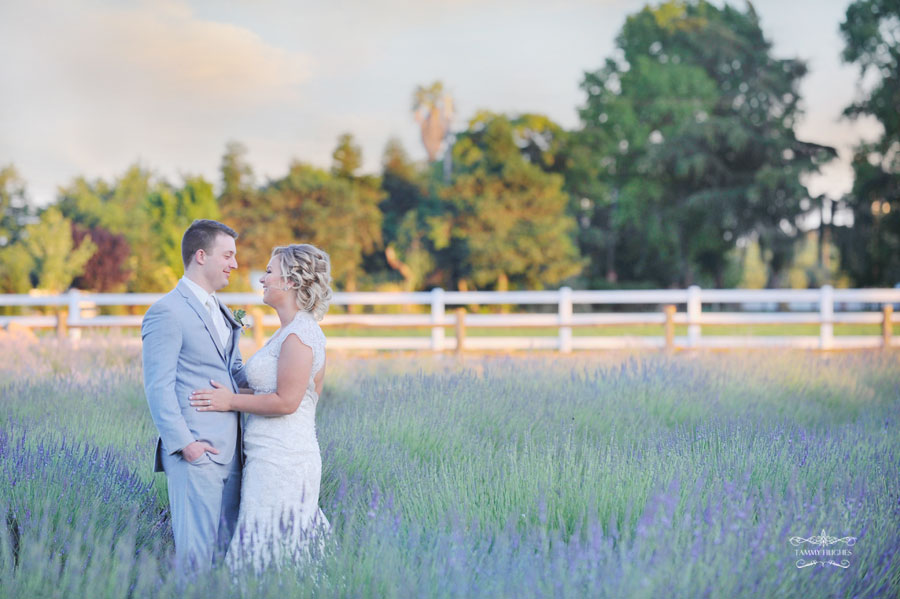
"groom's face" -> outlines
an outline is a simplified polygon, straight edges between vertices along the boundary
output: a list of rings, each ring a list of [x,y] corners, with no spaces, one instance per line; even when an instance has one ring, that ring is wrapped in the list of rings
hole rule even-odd
[[[206,253],[204,261],[202,265],[204,276],[214,290],[219,290],[228,285],[231,271],[237,269],[235,240],[231,236],[224,234],[218,234],[215,239],[210,251]]]

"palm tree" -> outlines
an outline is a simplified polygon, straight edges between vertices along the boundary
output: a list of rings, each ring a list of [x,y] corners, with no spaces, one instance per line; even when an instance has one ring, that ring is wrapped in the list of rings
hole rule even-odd
[[[416,121],[420,124],[422,139],[430,163],[436,160],[442,144],[448,132],[453,116],[453,101],[449,93],[444,91],[443,85],[439,80],[427,87],[417,86],[413,96],[413,109]]]

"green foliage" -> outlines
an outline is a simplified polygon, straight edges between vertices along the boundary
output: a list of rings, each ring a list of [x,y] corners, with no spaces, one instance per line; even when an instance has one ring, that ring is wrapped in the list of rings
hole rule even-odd
[[[583,128],[572,137],[567,181],[579,218],[582,253],[601,258],[590,263],[589,280],[651,281],[660,286],[699,284],[722,286],[728,265],[727,255],[739,237],[754,234],[771,255],[772,285],[789,261],[798,219],[808,195],[799,178],[833,155],[833,150],[797,141],[793,129],[798,112],[799,83],[807,68],[800,60],[774,58],[751,4],[744,12],[727,5],[721,9],[702,0],[698,2],[668,2],[630,16],[617,39],[619,58],[607,60],[601,69],[586,74],[582,86],[588,98],[581,112]]]
[[[152,226],[148,226],[147,199],[151,194],[165,188],[166,182],[153,180],[150,172],[134,164],[120,177],[111,184],[100,179],[91,182],[81,177],[77,178],[68,186],[60,189],[57,205],[64,216],[73,222],[87,229],[101,227],[113,234],[123,235],[131,249],[125,269],[133,274],[128,283],[128,291],[163,291],[170,287],[173,277],[163,261]]]
[[[32,287],[31,274],[35,263],[20,241],[32,212],[27,200],[25,183],[13,165],[0,168],[0,293],[25,293]]]
[[[845,21],[839,26],[846,45],[841,56],[846,62],[858,64],[861,81],[868,84],[865,93],[844,111],[849,118],[872,116],[883,126],[880,138],[870,143],[862,143],[856,148],[853,163],[855,178],[852,192],[843,201],[854,214],[853,228],[838,228],[838,240],[841,248],[842,264],[858,285],[894,285],[900,281],[900,109],[900,5],[894,0],[856,0],[847,8]]]
[[[437,248],[458,243],[466,257],[467,272],[461,273],[480,287],[492,285],[505,290],[510,285],[533,288],[555,285],[579,272],[582,265],[572,237],[576,224],[566,211],[570,199],[563,189],[563,176],[546,172],[539,166],[529,161],[521,149],[530,145],[507,117],[481,112],[469,124],[468,130],[458,135],[453,151],[455,175],[452,183],[439,193],[447,205],[446,214],[433,220]]]
[[[246,157],[247,151],[246,146],[234,141],[228,143],[220,165],[222,192],[218,199],[223,221],[240,234],[238,245],[238,263],[248,265],[247,274],[251,269],[263,270],[270,257],[274,232],[270,230],[270,222],[275,215],[264,214],[259,191],[255,186],[253,170]]]
[[[0,290],[4,293],[27,293],[32,287],[31,274],[34,268],[34,260],[22,243],[15,243],[0,248]]]
[[[362,151],[359,145],[355,143],[352,134],[348,133],[339,135],[338,144],[332,154],[333,163],[332,172],[337,176],[348,178],[352,178],[362,165]]]
[[[821,247],[821,241],[816,233],[811,232],[804,235],[799,243],[792,262],[788,270],[787,280],[790,287],[796,289],[817,288],[827,284],[840,288],[846,288],[850,286],[847,278],[841,274],[839,269],[840,259],[840,252],[836,246],[829,244],[825,247]],[[823,257],[819,255],[824,252],[828,255]]]
[[[299,162],[292,163],[287,174],[258,189],[253,188],[252,172],[245,158],[246,150],[238,144],[230,143],[222,160],[223,194],[219,199],[224,219],[238,231],[240,260],[251,269],[262,269],[267,262],[274,247],[294,243],[311,243],[324,249],[331,255],[333,279],[341,288],[349,290],[355,289],[365,257],[381,247],[381,213],[378,207],[384,196],[379,178],[355,175],[362,161],[361,151],[348,133],[340,137],[334,153],[334,167],[330,172]]]
[[[383,166],[381,185],[385,197],[378,206],[383,215],[382,228],[382,237],[385,249],[385,265],[398,272],[403,279],[405,290],[410,291],[424,288],[426,278],[437,266],[438,253],[430,236],[429,220],[439,215],[441,207],[437,198],[429,189],[426,173],[420,171],[410,160],[399,140],[391,139],[386,146],[382,162]]]
[[[150,226],[152,238],[156,240],[158,276],[168,279],[168,286],[172,287],[183,272],[183,262],[181,252],[181,240],[185,230],[196,219],[220,219],[220,214],[216,198],[211,184],[201,177],[187,177],[181,189],[174,189],[168,186],[160,186],[148,195],[143,208]]]
[[[58,206],[64,215],[87,230],[100,227],[112,234],[124,236],[130,250],[124,269],[132,274],[128,281],[128,291],[165,291],[173,286],[183,271],[180,249],[181,238],[185,230],[195,218],[220,219],[220,209],[211,184],[201,177],[187,176],[179,188],[164,180],[154,178],[151,172],[136,165],[131,167],[112,184],[99,180],[91,182],[79,177],[60,191]]]
[[[41,216],[40,222],[26,227],[21,243],[26,253],[30,256],[33,267],[32,273],[36,288],[53,293],[61,293],[68,289],[75,277],[82,274],[84,267],[97,248],[88,237],[75,249],[71,231],[71,221],[65,218],[57,207],[50,207]]]
[[[13,164],[0,168],[0,248],[13,243],[18,239],[26,223],[32,212],[27,200],[25,183]]]
[[[736,286],[742,289],[764,289],[768,279],[768,275],[765,261],[763,260],[762,251],[758,242],[754,241],[736,249],[740,265],[741,276]]]
[[[373,177],[337,176],[303,163],[295,162],[285,177],[274,180],[262,190],[255,231],[264,231],[272,246],[290,243],[311,243],[327,250],[331,258],[333,279],[344,289],[355,290],[364,256],[377,250],[381,244],[381,214],[378,207],[384,196],[378,179]]]

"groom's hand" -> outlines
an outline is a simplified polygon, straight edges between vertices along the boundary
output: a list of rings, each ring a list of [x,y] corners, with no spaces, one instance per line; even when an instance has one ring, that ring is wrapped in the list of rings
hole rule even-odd
[[[215,447],[204,441],[195,441],[184,447],[181,452],[184,459],[190,462],[198,461],[206,452],[214,454],[219,454],[219,451]]]

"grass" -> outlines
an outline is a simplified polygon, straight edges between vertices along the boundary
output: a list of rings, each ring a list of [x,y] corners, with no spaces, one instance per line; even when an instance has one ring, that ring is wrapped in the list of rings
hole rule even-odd
[[[896,596],[900,588],[900,567],[893,555],[900,543],[900,356],[892,351],[827,354],[788,352],[645,354],[579,354],[573,357],[471,358],[400,356],[364,359],[333,355],[317,419],[324,466],[320,503],[335,528],[326,552],[315,563],[235,580],[221,568],[195,580],[181,580],[171,573],[172,547],[162,476],[150,473],[155,434],[142,392],[137,348],[93,338],[80,350],[48,340],[26,346],[0,346],[0,402],[4,415],[0,431],[0,511],[8,525],[0,538],[0,596],[208,597],[212,596],[545,597],[865,597]],[[857,537],[847,569],[831,566],[799,567],[791,536],[812,537],[824,529],[829,535]]]

